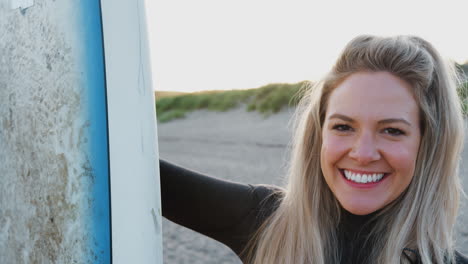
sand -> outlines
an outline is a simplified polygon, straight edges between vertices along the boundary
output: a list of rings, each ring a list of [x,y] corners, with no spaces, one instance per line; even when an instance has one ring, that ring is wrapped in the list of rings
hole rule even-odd
[[[246,183],[262,183],[282,185],[284,181],[285,165],[288,158],[288,144],[291,136],[290,121],[294,109],[286,109],[277,114],[267,117],[255,112],[247,113],[243,107],[226,112],[196,111],[190,114],[184,119],[176,120],[158,125],[158,132],[160,157],[167,160],[194,170],[225,179]],[[163,225],[164,263],[175,264],[187,263],[200,264],[241,263],[237,257],[229,248],[218,242],[164,219]],[[456,229],[457,248],[463,253],[468,255],[468,207],[465,199],[462,206]],[[465,146],[461,174],[465,190],[468,194],[468,151]]]

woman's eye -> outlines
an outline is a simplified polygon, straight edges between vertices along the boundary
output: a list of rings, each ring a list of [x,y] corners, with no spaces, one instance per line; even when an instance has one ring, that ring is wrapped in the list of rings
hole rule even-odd
[[[405,132],[399,129],[395,128],[385,128],[384,131],[384,133],[394,136],[398,136],[406,134],[405,133]]]
[[[350,126],[341,124],[337,124],[339,125],[334,125],[333,128],[333,130],[342,131],[349,131],[353,129]]]

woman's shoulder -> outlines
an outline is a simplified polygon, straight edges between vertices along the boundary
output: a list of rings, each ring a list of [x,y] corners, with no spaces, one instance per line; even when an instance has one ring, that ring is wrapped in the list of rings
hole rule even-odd
[[[271,185],[265,184],[248,184],[252,189],[256,205],[254,210],[256,211],[255,216],[256,214],[256,220],[259,225],[264,221],[278,208],[285,193],[284,189],[278,186]]]
[[[456,260],[456,264],[468,264],[468,257],[465,255],[464,255],[457,251],[455,251]]]
[[[277,199],[281,198],[284,194],[285,192],[284,188],[278,186],[267,184],[249,184],[257,198],[262,200],[270,197],[271,196],[276,197]]]
[[[271,209],[276,209],[283,197],[284,197],[285,191],[284,189],[278,186],[266,184],[250,184],[248,185],[252,188],[253,194],[256,200],[260,207],[274,207]]]

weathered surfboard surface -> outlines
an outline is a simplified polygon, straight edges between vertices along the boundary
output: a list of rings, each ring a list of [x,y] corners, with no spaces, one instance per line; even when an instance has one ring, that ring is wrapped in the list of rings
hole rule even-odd
[[[155,118],[149,64],[146,58],[147,52],[143,1],[114,1],[116,8],[111,10],[110,1],[34,0],[1,0],[0,5],[0,263],[162,263],[162,251],[158,169]],[[112,45],[116,40],[121,42],[118,46]],[[126,66],[116,65],[125,62]],[[128,71],[130,67],[138,69]],[[116,21],[117,15],[121,22]]]

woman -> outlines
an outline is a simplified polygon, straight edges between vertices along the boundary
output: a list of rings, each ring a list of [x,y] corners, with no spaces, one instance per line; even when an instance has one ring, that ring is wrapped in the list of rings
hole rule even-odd
[[[232,248],[245,263],[468,263],[468,259],[455,252],[452,237],[461,189],[458,176],[458,166],[463,140],[463,121],[456,91],[455,73],[430,44],[419,37],[403,36],[387,38],[360,35],[347,45],[330,73],[307,92],[299,104],[287,187],[283,189],[271,186],[255,186],[228,182],[204,176],[161,161],[163,215],[171,220],[216,239]]]

